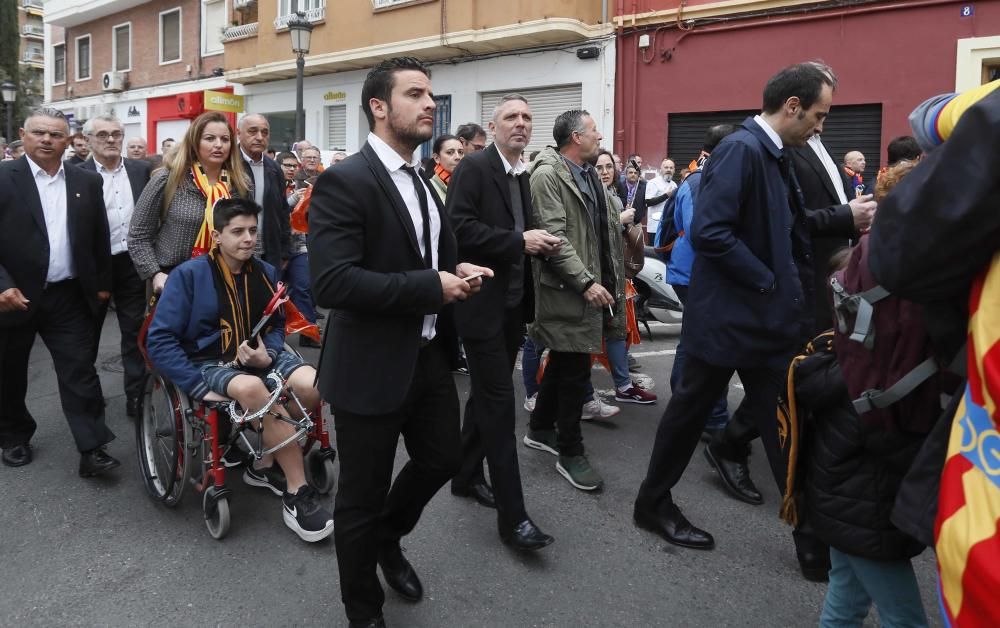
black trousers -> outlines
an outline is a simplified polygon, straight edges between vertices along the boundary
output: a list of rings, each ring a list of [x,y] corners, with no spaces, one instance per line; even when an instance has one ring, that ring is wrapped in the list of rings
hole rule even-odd
[[[124,390],[128,399],[134,399],[140,397],[145,368],[145,364],[137,343],[137,337],[145,316],[146,298],[146,286],[144,281],[140,278],[128,253],[125,252],[112,256],[112,271],[113,285],[112,292],[116,307],[116,312],[120,333],[120,347],[124,376]],[[97,316],[93,360],[96,363],[104,320],[107,314],[108,306],[107,301],[101,308]]]
[[[726,391],[733,372],[738,373],[745,390],[745,398],[734,415],[755,419],[776,482],[783,493],[786,476],[786,463],[778,446],[776,415],[777,396],[785,382],[785,371],[765,368],[737,368],[712,365],[688,353],[678,388],[674,391],[659,423],[646,476],[640,487],[636,505],[649,510],[658,510],[671,501],[671,489],[677,484],[695,452],[703,428],[717,399]],[[745,445],[733,446],[726,445],[718,452],[728,459],[746,460]]]
[[[102,446],[116,438],[105,423],[103,396],[99,379],[92,357],[93,353],[94,316],[85,299],[79,282],[75,279],[48,285],[42,294],[33,317],[20,325],[0,329],[0,447],[7,448],[28,443],[38,426],[26,407],[29,359],[36,335],[40,335],[52,356],[62,408],[79,451],[85,452]]]
[[[441,342],[433,341],[421,350],[409,392],[403,406],[395,412],[384,415],[360,415],[333,408],[340,467],[340,475],[334,510],[335,538],[342,597],[348,618],[353,621],[372,619],[382,614],[384,594],[376,573],[377,553],[381,544],[397,542],[416,526],[423,509],[441,487],[457,473],[461,460],[459,402],[447,354]],[[394,459],[400,434],[410,458],[392,482]]]
[[[527,519],[519,470],[514,430],[516,413],[512,374],[523,333],[522,309],[518,307],[505,310],[501,334],[485,339],[463,338],[471,379],[471,393],[466,405],[462,433],[462,468],[452,481],[454,486],[464,488],[477,481],[483,481],[483,458],[488,461],[499,517],[503,523],[513,525]]]
[[[549,359],[539,389],[535,407],[530,420],[530,427],[533,431],[558,429],[558,441],[560,456],[575,456],[584,454],[584,449],[580,425],[583,401],[591,374],[591,355],[586,353],[574,353],[549,350]]]

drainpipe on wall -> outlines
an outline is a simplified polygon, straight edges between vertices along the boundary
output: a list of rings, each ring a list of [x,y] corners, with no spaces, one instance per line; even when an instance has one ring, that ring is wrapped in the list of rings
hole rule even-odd
[[[602,8],[601,19],[602,23],[608,23],[608,0],[602,0]]]

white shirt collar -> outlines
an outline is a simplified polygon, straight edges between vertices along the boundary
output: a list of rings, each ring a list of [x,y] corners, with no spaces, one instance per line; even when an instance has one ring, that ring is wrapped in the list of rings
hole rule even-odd
[[[101,162],[95,159],[95,165],[98,172],[103,172],[115,173],[120,171],[124,166],[124,158],[120,156],[118,163],[115,167],[110,169],[105,167]]]
[[[389,172],[392,172],[401,168],[406,164],[418,170],[420,169],[420,161],[419,157],[414,156],[410,162],[405,161],[398,153],[383,140],[372,132],[367,136],[367,141]]]
[[[508,175],[512,174],[516,177],[526,171],[526,166],[522,160],[518,159],[515,165],[513,166],[508,162],[504,155],[494,143],[493,146],[500,158],[506,174]]]
[[[252,165],[262,165],[263,163],[264,154],[262,153],[260,160],[255,161],[248,153],[244,151],[241,145],[240,150],[244,160],[248,162]]]
[[[783,150],[783,143],[779,135],[775,131],[760,115],[756,115],[753,120],[764,130],[767,135],[777,147],[779,150]]]
[[[37,178],[39,172],[43,172],[48,177],[48,173],[37,164],[29,157],[25,155],[32,173],[33,178]],[[57,178],[65,175],[65,163],[60,160],[60,165],[57,172],[52,178]]]

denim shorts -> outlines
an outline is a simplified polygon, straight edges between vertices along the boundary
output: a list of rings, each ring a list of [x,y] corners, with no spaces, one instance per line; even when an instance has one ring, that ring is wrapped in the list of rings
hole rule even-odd
[[[270,368],[261,369],[241,368],[231,367],[214,361],[201,364],[200,368],[203,379],[210,390],[218,394],[228,396],[227,389],[228,385],[237,375],[246,374],[259,376],[267,384],[266,376],[272,371],[276,371],[286,380],[295,370],[306,364],[301,357],[289,351],[280,351]]]

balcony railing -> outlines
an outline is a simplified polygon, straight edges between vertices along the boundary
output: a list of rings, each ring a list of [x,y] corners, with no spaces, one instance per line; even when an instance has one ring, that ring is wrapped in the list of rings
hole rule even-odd
[[[28,24],[24,24],[22,28],[22,33],[27,36],[31,36],[44,37],[44,28],[39,25]]]
[[[23,53],[22,61],[30,63],[44,63],[44,52],[30,51],[30,50]]]
[[[312,23],[321,22],[325,20],[325,7],[319,7],[303,12],[306,19]],[[274,21],[274,26],[276,30],[282,29],[286,29],[288,22],[291,18],[293,14],[288,14],[277,17]]]
[[[225,43],[258,36],[258,22],[252,23],[229,27],[224,30],[222,40]]]
[[[25,8],[32,8],[42,10],[44,9],[42,0],[22,0],[22,6]]]
[[[233,8],[238,10],[246,8],[256,3],[258,0],[233,0]]]

